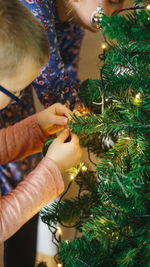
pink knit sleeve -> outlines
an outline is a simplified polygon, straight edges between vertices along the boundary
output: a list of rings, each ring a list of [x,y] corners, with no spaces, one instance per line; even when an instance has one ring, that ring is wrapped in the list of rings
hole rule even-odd
[[[48,135],[46,139],[40,128],[37,122],[37,114],[35,114],[14,125],[9,127],[5,129],[0,130],[0,163],[3,164],[21,159],[31,154],[37,153],[42,151],[43,143],[48,139]]]
[[[27,176],[25,180],[18,185],[17,188],[0,199],[0,244],[6,240],[11,236],[25,223],[33,216],[38,212],[49,202],[53,199],[57,197],[64,189],[64,185],[62,177],[60,172],[56,165],[49,159],[44,158],[33,171]]]

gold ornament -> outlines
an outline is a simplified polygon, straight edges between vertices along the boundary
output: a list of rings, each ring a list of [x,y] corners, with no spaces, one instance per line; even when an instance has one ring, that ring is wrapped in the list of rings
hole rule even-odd
[[[97,7],[95,11],[93,12],[91,16],[91,20],[89,21],[91,21],[91,25],[96,28],[98,29],[102,29],[102,20],[104,13],[101,7]]]

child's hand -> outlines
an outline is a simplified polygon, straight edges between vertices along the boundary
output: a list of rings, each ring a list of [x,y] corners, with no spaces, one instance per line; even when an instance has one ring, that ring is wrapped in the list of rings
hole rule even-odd
[[[64,130],[53,142],[48,149],[46,156],[48,158],[54,161],[60,170],[61,172],[70,168],[73,166],[77,165],[80,161],[81,155],[82,155],[82,151],[79,145],[79,141],[78,137],[74,134],[69,132],[68,130]],[[68,140],[68,141],[65,140],[69,139]]]
[[[67,128],[68,122],[71,118],[72,112],[67,108],[63,105],[59,103],[56,103],[43,111],[37,114],[37,117],[38,123],[41,129],[44,133],[44,134],[49,135],[55,134],[57,132],[65,128]]]

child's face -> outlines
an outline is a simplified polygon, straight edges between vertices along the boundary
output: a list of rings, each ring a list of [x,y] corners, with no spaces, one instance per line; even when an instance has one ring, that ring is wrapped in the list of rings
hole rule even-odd
[[[25,59],[24,61],[18,69],[18,70],[15,76],[2,79],[0,79],[0,85],[9,91],[13,94],[17,96],[21,94],[19,93],[36,79],[35,78],[39,75],[41,68],[34,62],[29,59]],[[10,103],[11,99],[6,95],[0,91],[0,109],[2,109],[4,108]]]

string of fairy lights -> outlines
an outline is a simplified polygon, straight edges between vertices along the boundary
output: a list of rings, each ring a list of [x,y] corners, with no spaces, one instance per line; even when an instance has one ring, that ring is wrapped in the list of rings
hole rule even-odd
[[[62,239],[62,230],[61,226],[65,227],[66,228],[74,228],[80,225],[81,223],[80,221],[75,224],[71,226],[67,225],[65,225],[61,222],[59,222],[59,226],[54,227],[56,226],[50,225],[48,227],[49,229],[52,234],[52,239],[53,245],[54,243],[56,247],[59,248],[59,244],[61,243]],[[59,200],[59,202],[61,202],[63,198],[66,194],[70,188],[74,181],[77,177],[80,172],[84,173],[85,172],[89,169],[87,167],[84,163],[80,163],[78,168],[74,168],[74,170],[76,170],[73,175],[72,173],[70,176],[70,181],[65,192],[64,192]],[[63,263],[58,262],[57,253],[54,257],[54,258],[56,262],[58,267],[62,267],[63,265]],[[78,197],[79,199],[80,197],[80,190],[79,188]],[[68,244],[70,242],[69,240],[65,240],[66,243]],[[81,261],[80,259],[76,259],[77,261]],[[85,263],[86,266],[90,266],[88,265]]]
[[[62,231],[61,226],[65,227],[66,228],[74,228],[82,224],[80,220],[79,222],[71,226],[67,225],[65,225],[61,222],[59,222],[59,226],[49,225],[48,227],[50,231],[52,234],[52,241],[56,246],[59,250],[59,246],[62,241]],[[83,172],[89,171],[88,170],[87,166],[83,163],[81,163],[78,169],[76,168],[75,172],[70,175],[70,181],[67,187],[67,188],[60,198],[59,201],[60,202],[62,201],[68,191],[80,172],[85,173]],[[119,208],[115,205],[110,197],[105,191],[102,186],[102,180],[99,174],[97,174],[97,171],[92,171],[97,175],[97,179],[99,182],[100,190],[101,190],[103,194],[107,196],[108,202],[109,200],[114,207],[115,209],[115,218],[118,218],[117,217],[120,212],[125,214],[124,212],[119,210]],[[104,43],[102,43],[102,51],[103,53],[99,55],[99,60],[104,61],[105,59],[105,55],[107,50],[107,46],[113,49],[115,48],[107,41],[105,34],[104,36]],[[149,3],[146,7],[144,6],[138,6],[136,3],[133,8],[121,9],[121,10],[117,12],[120,13],[124,11],[141,10],[146,8],[147,11],[150,12],[150,5]],[[143,78],[135,66],[133,66],[129,60],[124,56],[119,48],[116,48],[119,50],[117,50],[121,55],[127,61],[129,65],[135,72],[139,74],[140,78],[143,80],[144,84],[144,86],[148,86],[144,81]],[[125,126],[128,127],[128,137],[126,138],[130,138],[130,128],[133,127],[150,127],[150,125],[125,125],[125,124],[121,126]],[[101,89],[101,93],[104,97],[104,89],[103,72],[103,68],[102,66],[100,73],[100,79],[102,87]],[[66,266],[61,261],[60,263],[56,253],[55,257],[54,257],[58,267],[61,267]],[[135,95],[135,100],[137,101],[137,105],[139,100],[140,102],[142,97],[141,92],[140,92]],[[91,163],[96,167],[96,163],[91,160],[89,148],[88,150],[88,156]],[[91,266],[78,258],[74,259],[79,262],[83,262],[81,263],[86,266]],[[101,111],[103,114],[104,108],[104,102],[106,101],[107,103],[108,99],[104,99],[106,100],[101,103],[102,107]],[[80,186],[79,189],[78,198],[80,198]],[[68,240],[64,240],[67,244],[71,241]],[[149,214],[145,214],[147,215],[142,215],[143,217],[146,216],[150,216]],[[93,214],[91,214],[88,218],[93,216]],[[148,20],[150,20],[150,17],[148,17]],[[124,105],[126,103],[120,103]]]
[[[100,60],[104,60],[105,59],[105,55],[107,48],[107,46],[111,48],[112,49],[116,49],[120,54],[126,61],[128,64],[128,66],[132,68],[132,70],[136,72],[140,78],[143,83],[143,84],[145,88],[149,88],[149,85],[145,83],[145,82],[141,74],[138,69],[134,66],[133,65],[122,52],[119,48],[111,45],[108,41],[105,35],[106,34],[103,34],[105,42],[105,43],[102,44],[102,50],[103,52],[99,57]],[[145,9],[149,16],[150,14],[150,5],[149,3],[146,7],[144,6],[138,6],[136,3],[135,6],[131,8],[122,9],[117,12],[118,14],[125,11],[143,10]],[[134,104],[138,106],[142,103],[142,96],[141,92],[140,92],[135,95]],[[146,128],[150,127],[149,123],[148,125],[143,124],[139,125],[140,124],[133,125],[129,125],[121,124],[123,125],[118,125],[120,126],[132,128],[138,128],[136,127]],[[105,68],[105,64],[104,63],[102,69],[101,67],[100,75],[100,79],[102,87],[101,90],[103,90],[103,94],[104,96],[103,75],[103,69]],[[121,102],[122,105],[125,105],[125,103]],[[150,20],[150,17],[148,17],[148,20]],[[105,99],[106,103],[108,99]],[[114,96],[113,97],[115,100]],[[118,101],[117,98],[116,100]],[[103,107],[102,110],[104,109]]]

